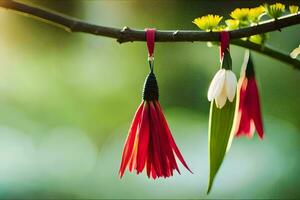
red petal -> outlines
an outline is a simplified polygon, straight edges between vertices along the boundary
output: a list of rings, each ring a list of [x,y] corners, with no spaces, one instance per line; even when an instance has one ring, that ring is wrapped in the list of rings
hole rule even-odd
[[[151,110],[150,108],[151,114],[151,127],[154,129],[151,131],[151,135],[152,133],[156,139],[157,140],[152,142],[157,142],[158,154],[161,168],[162,176],[167,177],[171,176],[170,175],[170,168],[168,160],[168,156],[167,149],[169,145],[168,143],[163,136],[164,135],[163,130],[164,132],[163,126],[163,122],[160,121],[159,116],[159,109],[155,108],[155,102],[150,104],[151,106]]]
[[[249,103],[249,112],[254,122],[255,126],[256,129],[260,138],[263,139],[264,134],[263,127],[261,112],[260,103],[257,85],[255,79],[256,78],[250,78],[249,81],[247,90],[249,90],[249,97],[247,98],[251,98],[251,101]]]
[[[123,175],[127,165],[128,165],[128,161],[129,161],[132,155],[136,134],[137,127],[139,123],[141,118],[141,114],[144,106],[144,102],[142,102],[138,108],[136,112],[130,127],[127,137],[124,147],[122,157],[122,159],[119,172],[119,176],[122,178]]]
[[[160,114],[160,109],[156,101],[154,104],[155,108],[156,106],[157,114],[157,119],[159,122],[159,129],[160,129],[159,133],[160,139],[162,142],[164,150],[164,158],[166,161],[166,163],[165,163],[167,171],[166,172],[165,177],[168,177],[173,175],[173,170],[175,169],[180,173],[177,165],[173,151],[168,138],[168,134],[165,130],[164,125],[164,121],[161,119]]]
[[[152,171],[151,169],[152,178],[155,179],[157,178],[157,175],[153,165],[152,166]]]
[[[253,130],[251,130],[251,120],[250,116],[248,112],[247,105],[246,107],[244,103],[244,105],[240,111],[239,110],[238,116],[239,114],[239,118],[238,125],[239,125],[237,130],[236,135],[237,136],[245,135],[249,137],[249,136],[253,135]]]
[[[146,165],[147,175],[149,179],[151,175],[152,163],[152,150],[153,152],[151,142],[151,138],[149,138],[149,147],[148,154],[148,158],[146,162],[147,163]]]
[[[166,120],[164,116],[163,112],[159,103],[160,102],[156,102],[157,108],[158,108],[161,120],[163,122],[165,131],[167,133],[168,137],[168,139],[173,150],[177,156],[178,158],[187,170],[188,169],[192,174],[192,172],[187,165],[176,144],[174,138],[173,138],[170,130]]]
[[[251,129],[251,117],[249,113],[249,109],[248,104],[249,106],[249,100],[250,100],[247,93],[248,93],[248,88],[247,90],[248,84],[248,79],[245,77],[241,77],[238,85],[239,91],[238,96],[239,100],[238,102],[239,106],[237,119],[237,123],[236,136],[246,135],[247,137],[251,137],[253,134],[254,129]]]
[[[150,104],[151,126],[151,141],[153,152],[153,166],[156,172],[156,174],[159,178],[160,177],[164,174],[163,163],[162,155],[163,155],[161,142],[159,138],[159,121],[157,120],[157,116],[155,108],[153,105],[152,101]]]
[[[138,140],[137,159],[137,164],[136,168],[137,172],[138,173],[142,172],[145,165],[146,159],[147,161],[148,152],[149,136],[150,132],[149,115],[150,115],[149,110],[149,103],[146,101],[142,114],[141,118],[141,122],[140,127],[138,133]]]
[[[141,118],[140,121],[139,121],[136,133],[136,135],[134,143],[133,150],[130,160],[129,167],[129,171],[132,172],[135,167],[136,169],[137,161],[137,155],[138,141],[139,143],[138,136],[139,130],[140,128]]]
[[[236,133],[236,136],[246,135],[247,136],[252,135],[251,130],[251,123],[250,125],[251,120],[248,114],[247,110],[243,110],[240,114],[241,116],[239,122],[239,126]]]

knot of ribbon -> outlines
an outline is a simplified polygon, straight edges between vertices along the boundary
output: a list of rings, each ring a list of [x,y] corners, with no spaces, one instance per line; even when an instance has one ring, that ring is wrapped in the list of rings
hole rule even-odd
[[[155,39],[155,35],[156,29],[154,28],[147,28],[146,31],[146,37],[148,52],[148,60],[149,62],[153,62],[154,58],[154,53]]]

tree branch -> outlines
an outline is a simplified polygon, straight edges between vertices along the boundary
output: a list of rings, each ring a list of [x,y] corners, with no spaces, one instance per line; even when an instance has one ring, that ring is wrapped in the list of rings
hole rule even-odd
[[[51,11],[34,6],[12,0],[0,0],[0,7],[19,12],[21,14],[39,19],[55,25],[69,32],[81,32],[118,39],[116,40],[120,43],[138,41],[146,41],[144,30],[131,29],[127,27],[121,29],[96,25],[85,22]],[[271,19],[263,22],[258,25],[231,31],[229,31],[233,44],[254,50],[261,53],[282,61],[294,66],[295,68],[300,69],[300,60],[290,58],[288,54],[281,53],[269,47],[264,47],[253,43],[240,40],[233,40],[236,39],[247,37],[258,34],[279,30],[283,28],[298,24],[300,24],[300,14],[288,15],[275,20]],[[206,41],[219,41],[219,32],[210,32],[187,30],[157,30],[155,38],[156,42],[183,42]]]
[[[296,59],[292,59],[289,54],[275,50],[268,45],[264,45],[264,46],[253,43],[253,42],[236,39],[238,40],[235,40],[231,41],[231,45],[232,44],[249,49],[257,52],[263,54],[281,61],[290,65],[296,69],[300,70],[300,60]]]

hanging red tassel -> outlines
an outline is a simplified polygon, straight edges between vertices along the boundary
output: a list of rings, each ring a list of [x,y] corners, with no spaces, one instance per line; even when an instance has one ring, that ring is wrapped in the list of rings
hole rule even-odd
[[[253,137],[256,128],[256,130],[260,139],[263,139],[264,135],[263,124],[261,110],[259,94],[258,89],[256,82],[254,67],[252,61],[251,54],[247,52],[245,56],[246,58],[245,69],[242,68],[242,74],[238,84],[239,92],[238,119],[237,117],[236,137],[244,135],[250,138]]]
[[[177,170],[180,175],[180,172],[175,157],[176,155],[183,165],[191,172],[179,150],[175,142],[168,125],[163,113],[163,111],[158,100],[159,96],[157,81],[153,69],[153,63],[154,59],[153,55],[155,35],[155,29],[147,29],[146,33],[148,50],[149,54],[148,57],[150,65],[150,72],[145,81],[143,93],[143,101],[138,108],[131,125],[125,144],[122,157],[122,161],[120,166],[119,175],[121,177],[123,176],[126,168],[128,167],[129,171],[136,170],[137,174],[141,173],[146,166],[147,176],[150,178],[168,177],[173,175],[173,170]]]

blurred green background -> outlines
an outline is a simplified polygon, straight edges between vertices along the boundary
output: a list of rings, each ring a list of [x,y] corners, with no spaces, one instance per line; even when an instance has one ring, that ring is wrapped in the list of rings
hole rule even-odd
[[[300,92],[299,88],[300,72],[281,62],[256,53],[253,54],[261,96],[265,129],[265,139],[261,142],[256,135],[252,140],[246,138],[236,139],[218,174],[212,191],[209,197],[205,194],[208,176],[207,135],[209,105],[206,95],[210,80],[219,67],[218,47],[208,48],[205,43],[157,43],[155,53],[155,67],[160,89],[160,100],[177,144],[194,174],[189,173],[181,167],[182,174],[168,179],[150,180],[144,174],[137,176],[133,173],[126,173],[121,181],[117,175],[123,146],[134,113],[141,100],[142,86],[148,72],[146,44],[142,42],[126,43],[121,45],[112,39],[85,34],[66,32],[56,27],[0,9],[0,198],[75,198],[79,199],[108,198],[170,198],[300,198],[300,176],[299,171],[300,159]],[[134,28],[156,27],[158,29],[198,29],[191,22],[194,18],[211,13],[223,15],[227,19],[230,11],[237,7],[257,6],[264,1],[221,1],[129,0],[34,0],[29,2],[73,16],[92,23],[116,27],[128,26]],[[268,44],[282,51],[289,52],[300,44],[300,24],[271,34]],[[243,57],[244,50],[238,47],[231,46],[234,70],[238,76]],[[299,4],[299,1],[281,1],[286,4]]]

